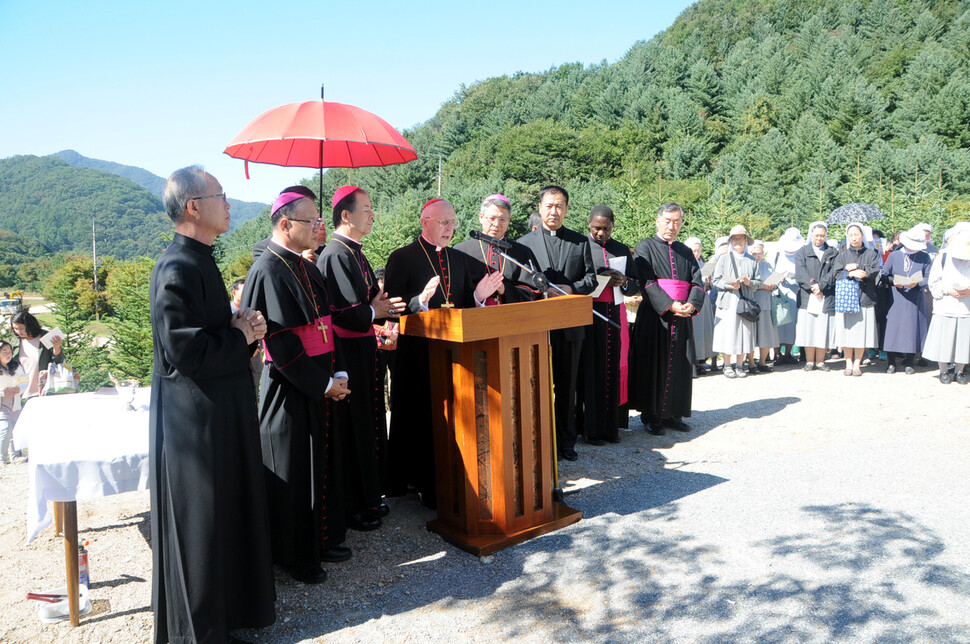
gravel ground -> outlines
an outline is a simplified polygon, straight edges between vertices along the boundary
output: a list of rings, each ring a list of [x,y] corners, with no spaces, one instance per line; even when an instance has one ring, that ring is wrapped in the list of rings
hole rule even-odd
[[[738,381],[711,374],[695,380],[693,432],[649,437],[635,416],[619,445],[578,446],[580,461],[562,465],[570,505],[584,511],[583,522],[482,559],[460,552],[423,527],[434,516],[412,497],[390,500],[392,511],[381,531],[349,534],[354,559],[327,567],[331,577],[323,586],[303,586],[278,573],[277,623],[266,630],[240,632],[244,638],[267,642],[586,641],[970,641],[970,549],[964,535],[970,520],[966,469],[970,454],[970,387],[940,385],[929,369],[912,376],[882,374],[886,363],[867,369],[864,378],[844,378],[840,361],[832,361],[833,373],[807,372],[791,368]],[[78,628],[40,622],[24,593],[63,585],[63,547],[49,528],[31,545],[24,544],[28,465],[0,466],[0,642],[146,642],[152,637],[148,492],[139,492],[79,503],[80,536],[89,540],[93,609]]]

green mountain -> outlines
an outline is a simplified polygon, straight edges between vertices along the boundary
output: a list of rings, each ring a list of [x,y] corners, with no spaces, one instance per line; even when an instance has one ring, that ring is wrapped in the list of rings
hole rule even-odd
[[[394,245],[414,232],[419,205],[437,193],[438,158],[443,159],[442,195],[455,203],[463,224],[475,225],[480,198],[498,190],[510,197],[514,206],[513,234],[523,232],[540,186],[555,181],[571,191],[570,225],[581,228],[591,205],[609,203],[619,215],[617,236],[630,243],[650,233],[658,202],[676,200],[688,208],[687,231],[709,241],[739,220],[770,240],[790,224],[803,228],[845,202],[865,201],[877,204],[888,216],[882,225],[891,231],[923,219],[939,224],[969,217],[970,194],[970,3],[940,0],[701,0],[687,9],[667,31],[633,45],[622,59],[612,64],[565,64],[540,73],[517,73],[462,86],[430,120],[404,133],[419,153],[419,160],[400,167],[326,172],[324,193],[349,180],[368,188],[380,216],[376,230]]]
[[[64,150],[51,156],[59,158],[76,167],[81,167],[104,171],[123,177],[145,188],[161,199],[166,179],[152,173],[142,168],[86,157],[73,150]],[[268,208],[268,204],[257,202],[249,202],[230,198],[229,201],[232,212],[232,229],[244,222],[254,218]]]
[[[125,165],[113,162],[86,157],[73,150],[67,149],[51,155],[61,159],[73,166],[99,170],[123,177],[145,188],[161,199],[166,180],[140,167]]]
[[[75,167],[57,158],[23,155],[0,160],[0,229],[11,231],[32,244],[26,252],[35,252],[42,247],[45,253],[70,252],[91,253],[93,221],[100,254],[129,259],[141,256],[156,256],[164,246],[164,237],[171,235],[172,226],[158,197],[128,180],[107,172]]]

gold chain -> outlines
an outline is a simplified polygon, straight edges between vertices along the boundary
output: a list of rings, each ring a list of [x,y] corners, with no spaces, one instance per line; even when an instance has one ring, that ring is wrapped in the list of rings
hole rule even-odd
[[[449,278],[446,280],[444,274],[440,275],[439,288],[444,296],[446,304],[450,304],[450,279],[451,273],[450,262],[450,258],[445,251],[447,262],[447,270]],[[436,276],[439,275],[438,271],[431,260],[430,255],[421,242],[419,237],[418,242],[425,254]],[[443,284],[447,282],[447,292]],[[442,250],[446,250],[444,247]]]

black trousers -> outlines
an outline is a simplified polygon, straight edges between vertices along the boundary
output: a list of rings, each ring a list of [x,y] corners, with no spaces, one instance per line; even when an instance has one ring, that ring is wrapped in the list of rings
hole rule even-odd
[[[578,376],[580,359],[582,354],[582,339],[574,340],[567,340],[562,330],[550,331],[550,342],[552,350],[552,373],[554,384],[554,411],[556,426],[557,448],[560,453],[565,449],[573,449],[577,439],[576,395],[578,387]]]

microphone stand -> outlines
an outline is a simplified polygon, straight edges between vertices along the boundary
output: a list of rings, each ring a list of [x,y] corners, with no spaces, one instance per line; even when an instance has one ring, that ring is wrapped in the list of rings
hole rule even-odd
[[[485,239],[479,239],[489,245],[499,255],[522,269],[531,276],[535,287],[545,289],[552,288],[564,295],[570,295],[557,285],[550,283],[547,277],[536,268],[524,265],[504,252],[498,244]],[[578,490],[565,492],[559,481],[558,474],[558,464],[556,464],[554,487],[552,495],[554,502],[565,503],[565,496],[578,493]],[[599,317],[618,330],[623,330],[620,325],[592,309],[593,314]],[[550,400],[554,397],[552,381],[550,378]],[[550,353],[550,376],[551,374],[551,362],[552,358]],[[555,442],[555,430],[553,436]]]
[[[483,239],[484,242],[490,245],[497,254],[521,268],[532,277],[534,285],[538,288],[546,289],[551,288],[559,292],[563,295],[570,295],[557,285],[549,282],[548,278],[542,273],[535,269],[529,267],[516,260],[500,249],[498,245]],[[622,326],[595,310],[591,312],[604,321],[618,330],[622,330]]]

